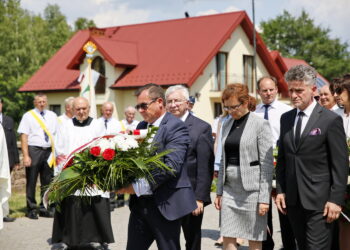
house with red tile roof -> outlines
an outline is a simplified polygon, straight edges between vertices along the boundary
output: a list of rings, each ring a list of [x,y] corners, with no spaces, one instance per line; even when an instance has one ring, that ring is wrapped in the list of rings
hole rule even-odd
[[[80,86],[78,81],[80,73],[88,66],[83,47],[86,42],[91,41],[96,44],[97,50],[94,54],[92,68],[101,74],[95,88],[96,92],[96,102],[98,106],[107,101],[114,103],[116,110],[115,115],[116,119],[122,119],[125,106],[135,106],[136,98],[132,95],[137,88],[148,83],[156,83],[166,88],[171,85],[180,84],[187,86],[191,95],[196,97],[196,103],[193,110],[198,117],[210,122],[221,112],[221,92],[227,84],[237,82],[247,84],[252,95],[256,95],[256,89],[253,66],[253,24],[244,11],[155,22],[104,28],[95,28],[79,31],[48,61],[18,90],[24,92],[46,92],[50,107],[57,112],[63,112],[64,108],[63,102],[66,97],[79,95]],[[256,41],[257,47],[257,76],[271,75],[277,78],[280,97],[288,97],[287,85],[283,77],[283,72],[270,53],[258,33]]]
[[[271,56],[280,69],[280,70],[284,75],[291,67],[302,64],[303,65],[309,65],[305,60],[293,58],[282,57],[279,51],[272,51],[270,52]],[[329,83],[321,74],[317,73],[317,75],[316,84],[318,89],[327,84],[329,84]]]

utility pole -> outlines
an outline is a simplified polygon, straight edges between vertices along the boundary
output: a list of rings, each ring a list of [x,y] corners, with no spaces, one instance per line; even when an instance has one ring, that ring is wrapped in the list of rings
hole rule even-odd
[[[253,42],[254,50],[253,63],[253,67],[254,75],[253,84],[255,89],[251,91],[257,92],[254,90],[256,89],[257,75],[256,58],[256,37],[255,20],[255,0],[252,0],[252,7],[253,25]]]

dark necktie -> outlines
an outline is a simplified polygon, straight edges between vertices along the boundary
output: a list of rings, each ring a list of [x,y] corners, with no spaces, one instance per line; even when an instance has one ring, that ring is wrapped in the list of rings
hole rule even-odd
[[[298,120],[296,125],[295,134],[295,143],[296,147],[297,147],[300,141],[301,132],[301,128],[303,116],[306,114],[304,112],[300,111],[298,114]]]
[[[45,140],[47,143],[49,140],[49,138],[46,132],[44,130],[44,134]],[[45,120],[44,113],[45,115],[44,111],[41,111],[40,113],[44,120]]]
[[[104,122],[105,128],[106,129],[107,129],[107,125],[108,121],[106,118]]]
[[[268,109],[270,106],[271,105],[267,104],[262,106],[265,108],[264,117],[265,120],[269,120],[268,113]]]

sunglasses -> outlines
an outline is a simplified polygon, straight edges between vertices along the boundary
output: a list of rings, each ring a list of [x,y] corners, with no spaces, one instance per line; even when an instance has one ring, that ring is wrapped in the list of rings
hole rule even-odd
[[[141,110],[139,109],[146,110],[147,110],[149,106],[150,105],[156,101],[158,99],[154,99],[148,103],[141,103],[136,105],[135,108],[137,110]]]

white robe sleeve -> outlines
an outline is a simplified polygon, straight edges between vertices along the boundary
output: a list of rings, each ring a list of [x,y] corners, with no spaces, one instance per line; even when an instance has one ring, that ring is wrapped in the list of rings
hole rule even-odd
[[[3,227],[3,222],[2,218],[8,215],[9,211],[9,208],[8,201],[11,194],[11,180],[9,164],[7,146],[5,137],[3,129],[3,128],[0,124],[0,229],[4,228]]]

